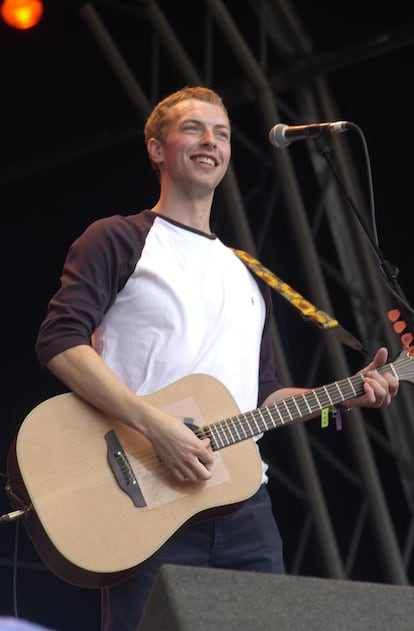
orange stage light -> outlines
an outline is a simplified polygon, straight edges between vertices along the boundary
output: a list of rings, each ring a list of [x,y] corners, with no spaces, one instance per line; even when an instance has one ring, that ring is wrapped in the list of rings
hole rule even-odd
[[[0,9],[1,16],[5,23],[15,28],[24,30],[35,26],[40,20],[43,14],[43,4],[42,0],[3,0]]]

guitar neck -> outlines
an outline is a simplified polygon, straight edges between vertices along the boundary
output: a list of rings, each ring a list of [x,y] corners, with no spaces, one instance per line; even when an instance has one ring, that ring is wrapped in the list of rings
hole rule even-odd
[[[360,396],[364,391],[364,377],[362,373],[318,388],[245,413],[239,414],[200,428],[197,433],[201,437],[209,437],[211,448],[215,451],[282,426],[287,426],[313,417],[317,413],[324,409],[341,403],[346,400]],[[398,378],[398,372],[395,364],[388,364],[378,369],[378,372],[393,372]]]

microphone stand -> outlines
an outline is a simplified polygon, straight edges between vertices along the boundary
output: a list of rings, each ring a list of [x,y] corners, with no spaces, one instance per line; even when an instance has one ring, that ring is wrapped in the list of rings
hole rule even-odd
[[[322,130],[320,136],[314,139],[315,146],[320,154],[326,161],[351,208],[360,224],[368,240],[376,255],[380,269],[387,282],[392,294],[396,300],[400,313],[403,317],[406,325],[413,339],[414,335],[414,312],[402,290],[397,280],[399,272],[398,268],[385,259],[380,249],[373,238],[354,202],[348,192],[331,158],[330,150],[323,131]]]

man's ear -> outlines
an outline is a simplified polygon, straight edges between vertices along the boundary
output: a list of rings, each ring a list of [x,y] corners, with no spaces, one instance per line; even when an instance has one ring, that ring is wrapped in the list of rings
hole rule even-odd
[[[147,143],[147,150],[150,158],[153,163],[160,165],[163,161],[163,148],[161,144],[158,140],[154,138],[150,138]]]

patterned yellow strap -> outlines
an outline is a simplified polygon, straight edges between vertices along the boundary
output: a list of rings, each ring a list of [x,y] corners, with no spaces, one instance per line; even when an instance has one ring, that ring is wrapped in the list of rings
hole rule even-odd
[[[326,313],[318,309],[284,281],[279,278],[259,261],[243,250],[232,248],[233,252],[243,261],[248,265],[250,269],[287,300],[293,306],[301,312],[304,318],[323,330],[330,330],[334,331],[341,341],[351,347],[358,350],[364,350],[362,344],[342,327],[337,320],[333,318]]]

